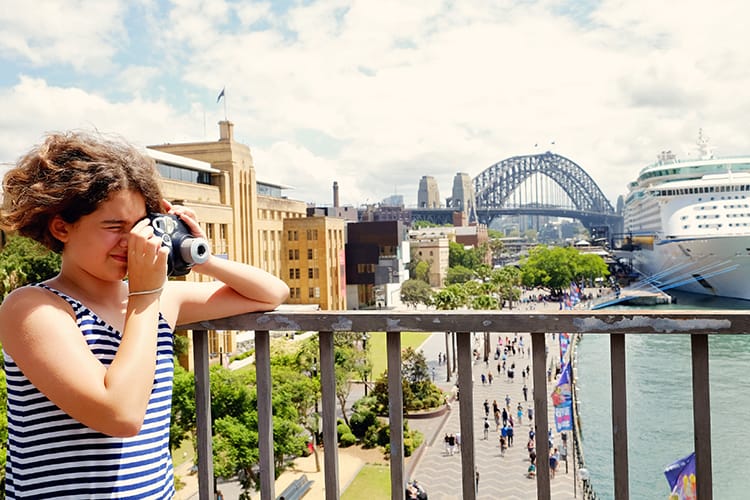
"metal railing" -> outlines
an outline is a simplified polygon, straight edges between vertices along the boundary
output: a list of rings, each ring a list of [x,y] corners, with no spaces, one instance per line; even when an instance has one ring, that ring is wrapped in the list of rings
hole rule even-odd
[[[536,429],[545,433],[548,428],[545,339],[546,332],[565,332],[583,334],[608,334],[610,339],[614,482],[615,499],[629,499],[629,486],[625,352],[626,336],[633,334],[651,335],[667,333],[691,335],[694,436],[698,498],[708,500],[712,498],[711,439],[709,386],[708,334],[744,334],[750,331],[750,318],[744,311],[558,311],[554,312],[454,311],[352,311],[276,312],[243,315],[183,326],[193,330],[196,386],[199,498],[212,499],[214,483],[212,457],[207,330],[255,330],[257,381],[261,499],[275,499],[270,359],[270,331],[319,331],[322,408],[322,435],[325,443],[337,443],[333,338],[336,332],[387,332],[387,349],[391,463],[390,472],[392,499],[404,499],[404,454],[392,450],[403,450],[403,402],[401,382],[401,332],[456,332],[460,401],[462,496],[465,500],[475,500],[474,473],[475,469],[472,376],[460,376],[472,372],[471,332],[530,332],[532,341],[533,389]],[[324,481],[327,500],[339,500],[338,451],[336,446],[326,446],[324,453]],[[537,499],[550,500],[550,474],[548,461],[539,459],[537,467]],[[537,457],[549,456],[547,439],[539,439]]]

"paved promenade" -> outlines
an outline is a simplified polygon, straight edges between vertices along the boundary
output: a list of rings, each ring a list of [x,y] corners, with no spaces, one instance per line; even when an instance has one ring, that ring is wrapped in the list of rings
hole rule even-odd
[[[527,381],[529,403],[524,401],[523,392],[524,379],[520,375],[521,370],[532,363],[529,355],[508,356],[507,364],[516,363],[515,381],[510,382],[505,375],[497,376],[497,361],[490,359],[488,368],[483,361],[474,364],[474,413],[475,459],[480,477],[477,499],[488,499],[527,500],[536,498],[536,479],[526,478],[529,461],[527,448],[529,425],[526,409],[532,402],[532,388],[529,377]],[[458,402],[445,417],[426,421],[409,420],[410,426],[425,433],[426,446],[408,472],[411,479],[417,479],[425,488],[431,500],[460,500],[462,490],[460,456],[458,451],[452,456],[446,453],[444,445],[444,433],[460,433]],[[511,413],[515,422],[517,406],[520,401],[524,409],[522,423],[515,423],[514,443],[502,457],[491,408],[489,420],[491,425],[488,440],[483,440],[484,400],[488,399],[490,406],[495,399],[502,410],[507,394],[511,399]],[[559,464],[555,478],[551,479],[551,498],[556,499],[574,499],[572,454],[568,456],[568,474],[565,462]],[[442,333],[432,335],[422,348],[431,365],[436,368],[436,382],[445,389],[446,365],[437,366],[437,353],[444,349],[444,338]],[[559,348],[548,334],[547,344],[551,355],[559,356]],[[481,385],[481,373],[493,372],[494,379],[492,384]],[[519,333],[525,348],[530,347],[530,335]],[[490,342],[492,354],[500,334],[492,334]],[[553,411],[550,403],[548,420],[554,429]],[[477,336],[477,346],[481,352],[483,334]],[[560,446],[560,436],[554,432],[554,446]],[[547,392],[551,392],[553,386],[550,381]],[[513,339],[513,333],[507,335]]]

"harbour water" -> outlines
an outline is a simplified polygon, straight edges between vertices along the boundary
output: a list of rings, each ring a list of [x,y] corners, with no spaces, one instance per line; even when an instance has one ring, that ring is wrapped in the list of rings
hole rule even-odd
[[[630,499],[667,499],[669,488],[663,472],[666,466],[693,451],[693,433],[690,341],[688,336],[666,335],[626,336],[626,363],[627,381]],[[748,475],[750,471],[750,373],[750,335],[721,336],[714,335],[709,337],[709,354],[713,483],[714,499],[748,499]],[[586,335],[578,347],[578,390],[585,461],[597,496],[602,499],[614,498],[612,454],[611,398],[608,337],[603,335]],[[676,293],[677,304],[654,306],[655,309],[750,309],[750,302]]]

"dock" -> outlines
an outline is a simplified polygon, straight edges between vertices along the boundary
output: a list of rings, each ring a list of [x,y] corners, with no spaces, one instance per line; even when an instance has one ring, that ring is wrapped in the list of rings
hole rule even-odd
[[[668,294],[651,285],[646,288],[643,287],[643,283],[637,282],[631,286],[622,288],[619,296],[613,293],[603,297],[594,303],[590,308],[595,310],[618,304],[622,304],[642,306],[649,306],[672,303],[672,297]]]

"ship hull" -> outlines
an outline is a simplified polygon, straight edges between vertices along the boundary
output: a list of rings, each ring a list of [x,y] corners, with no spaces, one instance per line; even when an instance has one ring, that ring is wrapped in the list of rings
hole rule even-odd
[[[715,296],[750,300],[750,236],[735,235],[714,237],[665,240],[655,242],[652,249],[636,250],[630,253],[633,268],[654,284],[665,290],[672,289]]]

